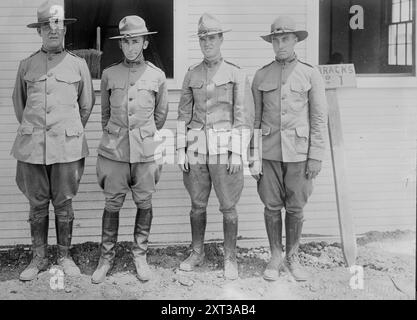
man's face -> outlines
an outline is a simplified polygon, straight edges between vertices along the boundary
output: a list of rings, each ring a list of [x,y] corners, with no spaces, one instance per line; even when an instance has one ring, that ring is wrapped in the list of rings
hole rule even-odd
[[[126,59],[129,61],[135,61],[144,49],[145,50],[148,46],[148,41],[144,39],[146,38],[143,36],[136,36],[138,37],[129,38],[125,38],[121,40],[120,41],[120,46]]]
[[[211,35],[203,37],[202,36],[199,40],[201,50],[205,58],[209,59],[214,58],[220,55],[220,48],[223,42],[223,38],[224,37],[219,34],[214,34],[216,35]]]
[[[38,30],[38,34],[41,36],[42,40],[43,47],[47,50],[53,50],[60,49],[63,45],[64,38],[66,33],[66,26],[57,27],[52,29],[50,24],[46,24],[37,29]]]
[[[284,60],[291,57],[294,53],[294,49],[296,44],[297,44],[298,40],[295,34],[291,33],[287,33],[289,34],[278,35],[274,35],[272,39],[273,49],[277,58],[281,60]]]

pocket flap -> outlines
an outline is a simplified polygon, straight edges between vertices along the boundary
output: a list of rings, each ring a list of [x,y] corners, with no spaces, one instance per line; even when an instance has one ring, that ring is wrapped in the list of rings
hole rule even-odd
[[[76,74],[56,74],[55,77],[57,81],[59,81],[69,83],[75,83],[80,81],[81,79],[80,75]]]
[[[216,86],[221,86],[231,82],[233,82],[233,81],[230,77],[224,76],[220,76],[216,77],[216,76],[212,79]]]
[[[34,82],[43,81],[47,79],[47,77],[44,73],[43,75],[39,74],[38,74],[29,73],[24,75],[24,79],[25,81]]]
[[[66,135],[67,136],[79,136],[83,133],[83,129],[74,127],[69,127],[71,128],[67,128],[65,129]]]
[[[296,133],[298,137],[302,137],[307,138],[309,137],[309,128],[307,127],[298,127],[294,130],[296,130]]]
[[[105,128],[103,129],[105,130],[110,134],[114,134],[118,135],[121,129],[120,127],[110,122],[109,122]]]
[[[140,90],[147,90],[151,91],[158,92],[159,90],[158,82],[156,81],[139,80],[136,85],[137,89]]]
[[[187,128],[193,130],[200,130],[202,129],[204,125],[201,123],[195,122],[193,121],[187,125]]]
[[[265,81],[265,82],[260,83],[258,87],[258,90],[263,91],[267,91],[276,90],[278,87],[278,83],[276,82]]]
[[[25,125],[24,126],[20,126],[18,129],[18,133],[21,135],[31,135],[33,132],[33,126]]]
[[[222,122],[221,122],[213,124],[213,130],[217,132],[224,131],[230,131],[232,128],[232,124],[230,122],[226,122],[224,121]]]
[[[120,89],[124,89],[125,87],[125,81],[121,80],[109,80],[106,90]]]
[[[193,79],[192,81],[191,79],[189,86],[192,88],[202,88],[203,84],[203,81],[201,80]]]
[[[303,93],[307,91],[308,91],[308,89],[307,85],[299,82],[292,82],[290,85],[291,90],[297,92]]]
[[[141,127],[139,128],[141,137],[143,139],[147,137],[153,137],[156,131],[156,126],[154,125],[149,125],[147,126]]]
[[[261,125],[262,135],[265,136],[266,136],[270,134],[271,132],[271,128],[267,126],[263,125],[262,127]]]

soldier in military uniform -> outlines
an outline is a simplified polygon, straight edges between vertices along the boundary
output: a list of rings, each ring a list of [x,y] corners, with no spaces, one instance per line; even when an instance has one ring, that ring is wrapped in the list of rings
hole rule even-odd
[[[39,7],[37,12],[38,22],[29,24],[28,28],[36,28],[42,39],[42,48],[28,58],[20,62],[13,94],[13,101],[15,113],[20,126],[11,153],[17,160],[17,168],[16,181],[19,188],[29,201],[30,207],[29,217],[33,255],[31,263],[20,275],[21,280],[33,280],[41,270],[45,270],[48,266],[47,247],[49,216],[49,203],[51,199],[55,213],[55,223],[58,247],[58,262],[63,268],[65,274],[73,276],[79,275],[80,271],[70,256],[70,250],[74,215],[71,199],[76,195],[84,168],[84,158],[89,154],[84,129],[94,104],[94,95],[90,73],[86,61],[63,49],[63,41],[66,31],[66,25],[76,21],[76,19],[64,19],[64,7],[52,1],[47,1]]]
[[[180,269],[190,271],[204,262],[204,237],[206,225],[206,209],[212,185],[213,184],[223,215],[224,247],[224,274],[227,279],[235,279],[239,276],[236,259],[236,245],[238,226],[238,217],[236,209],[236,205],[241,195],[243,184],[242,156],[248,149],[241,142],[244,134],[253,128],[254,107],[249,83],[245,75],[239,67],[223,59],[221,53],[220,48],[223,42],[223,33],[230,31],[222,29],[220,22],[210,14],[203,14],[199,20],[198,29],[198,35],[201,50],[204,56],[204,60],[188,70],[183,83],[182,92],[178,108],[177,144],[178,154],[178,162],[183,172],[184,184],[191,197],[191,207],[190,217],[192,236],[192,252],[188,258],[180,264]],[[198,142],[191,143],[196,137]]]
[[[98,150],[97,169],[98,183],[104,191],[105,199],[105,206],[102,219],[102,234],[101,255],[98,266],[92,277],[93,284],[103,282],[114,261],[119,222],[119,212],[123,205],[127,192],[131,190],[137,209],[134,230],[134,242],[132,250],[138,278],[143,281],[149,280],[152,275],[146,260],[148,241],[153,214],[152,207],[152,196],[160,177],[161,166],[159,162],[162,156],[158,151],[157,130],[161,129],[165,123],[168,111],[168,95],[165,75],[163,71],[144,59],[143,52],[149,45],[147,35],[157,33],[148,31],[144,20],[138,16],[127,16],[120,21],[119,26],[120,35],[109,39],[118,39],[125,58],[121,61],[109,67],[103,71],[101,86],[101,99],[103,135]]]
[[[255,128],[262,131],[262,150],[258,158],[252,165],[252,174],[258,182],[258,192],[265,207],[264,217],[271,250],[271,259],[264,273],[264,279],[275,280],[279,277],[279,268],[284,265],[297,281],[307,280],[308,274],[300,266],[297,253],[303,225],[303,209],[313,189],[312,181],[321,170],[321,163],[325,149],[325,139],[327,132],[327,106],[323,82],[318,70],[298,59],[294,51],[294,46],[308,36],[307,31],[297,30],[294,21],[289,17],[279,17],[271,24],[271,33],[261,38],[272,44],[275,55],[275,60],[257,71],[253,80],[252,89],[255,105]],[[285,262],[282,258],[282,222],[281,211],[283,207],[286,211],[285,220],[286,242],[285,248],[286,252]]]

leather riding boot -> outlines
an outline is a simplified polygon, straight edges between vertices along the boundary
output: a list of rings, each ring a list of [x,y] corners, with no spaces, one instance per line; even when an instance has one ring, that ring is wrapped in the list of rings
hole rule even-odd
[[[102,234],[101,253],[98,265],[95,271],[92,276],[91,281],[96,284],[100,283],[104,281],[107,274],[113,265],[115,254],[115,246],[117,241],[119,222],[119,212],[110,212],[105,209],[103,213],[102,222]]]
[[[45,216],[40,219],[37,219],[37,221],[30,221],[30,226],[32,242],[32,259],[30,263],[20,275],[20,280],[25,281],[30,281],[36,278],[39,272],[46,270],[48,266],[47,249],[48,230],[49,222],[49,216]]]
[[[279,276],[279,270],[283,262],[282,253],[282,219],[280,210],[278,214],[267,211],[266,210],[264,216],[265,220],[265,224],[271,251],[271,258],[265,270],[263,275],[264,279],[268,280],[273,281],[277,280]]]
[[[151,271],[147,263],[146,257],[147,253],[148,245],[148,239],[150,232],[152,220],[153,216],[152,207],[147,209],[137,209],[134,231],[134,243],[132,249],[138,279],[142,281],[146,281],[150,280],[151,276]]]
[[[303,268],[300,264],[298,254],[299,243],[301,238],[303,221],[299,218],[293,217],[287,213],[285,221],[286,235],[286,253],[284,265],[288,272],[290,272],[296,281],[305,281],[309,279],[309,275]]]
[[[238,278],[238,268],[236,256],[236,247],[238,228],[238,220],[237,216],[231,218],[224,216],[223,219],[224,244],[224,277],[230,280],[234,280]]]
[[[71,257],[69,252],[71,244],[73,225],[73,218],[66,216],[59,215],[55,215],[55,223],[57,240],[58,250],[58,264],[62,267],[65,274],[69,276],[80,276],[81,274],[80,270]]]
[[[192,271],[195,267],[203,264],[205,255],[204,248],[204,240],[206,225],[206,212],[195,214],[191,212],[190,215],[190,220],[192,236],[192,251],[190,255],[180,264],[180,269],[184,271]]]

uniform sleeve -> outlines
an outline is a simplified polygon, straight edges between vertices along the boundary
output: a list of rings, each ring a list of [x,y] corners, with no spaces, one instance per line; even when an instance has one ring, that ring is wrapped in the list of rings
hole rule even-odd
[[[192,90],[189,85],[190,85],[191,73],[192,72],[188,71],[184,79],[182,87],[182,91],[178,107],[177,128],[177,149],[184,148],[186,147],[186,125],[190,123],[192,118],[192,113],[193,103],[194,103]]]
[[[233,123],[231,147],[229,150],[234,153],[241,154],[247,150],[254,125],[254,103],[249,80],[245,73],[240,70],[238,70],[234,87],[234,94],[233,117],[234,121]]]
[[[80,112],[81,120],[84,127],[85,127],[92,111],[95,102],[95,98],[93,86],[91,76],[86,61],[82,58],[80,67],[81,79],[79,88],[78,93],[78,101]]]
[[[308,158],[322,161],[323,158],[326,144],[328,116],[328,109],[324,86],[324,82],[318,70],[314,69],[311,79],[311,84],[312,88],[309,92],[310,123],[310,144]]]
[[[25,106],[27,98],[27,91],[26,84],[24,80],[24,63],[20,61],[17,74],[14,88],[12,96],[15,114],[18,121],[20,124],[22,121],[23,113]]]
[[[255,114],[254,123],[254,130],[259,130],[261,126],[262,114],[263,108],[262,91],[258,90],[259,84],[259,72],[257,72],[252,83],[252,87],[251,88],[252,94],[254,101]],[[262,139],[262,136],[259,131],[255,131],[251,139],[250,147],[253,154],[254,159],[260,159],[260,149],[259,151],[260,143],[259,139]],[[257,141],[254,140],[257,139]]]
[[[110,92],[111,91],[107,90],[108,86],[108,79],[107,72],[104,71],[102,75],[101,84],[101,122],[103,130],[106,127],[111,115],[110,108]]]
[[[164,73],[161,78],[161,82],[159,86],[158,92],[156,95],[156,102],[154,114],[154,118],[156,126],[158,130],[162,129],[163,125],[165,124],[168,112],[168,94],[167,83],[166,78]]]

